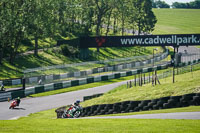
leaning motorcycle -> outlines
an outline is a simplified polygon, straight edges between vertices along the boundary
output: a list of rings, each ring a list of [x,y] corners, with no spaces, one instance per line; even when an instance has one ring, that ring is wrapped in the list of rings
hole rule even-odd
[[[66,111],[65,109],[63,115],[62,113],[62,118],[78,118],[81,114],[81,112],[82,108],[80,107],[73,106],[69,107]]]
[[[15,100],[14,99],[11,103],[10,107],[8,108],[10,109],[14,109],[17,105],[17,101]]]

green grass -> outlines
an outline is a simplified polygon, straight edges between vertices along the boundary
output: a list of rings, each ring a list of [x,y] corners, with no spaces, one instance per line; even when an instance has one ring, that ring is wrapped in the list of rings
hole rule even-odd
[[[9,133],[11,132],[16,133],[20,133],[24,132],[28,133],[31,132],[44,133],[48,132],[57,133],[68,132],[77,133],[81,132],[86,133],[103,132],[110,132],[117,133],[115,132],[123,133],[130,132],[153,133],[151,132],[160,133],[160,132],[167,133],[179,133],[186,132],[195,133],[199,132],[200,128],[199,126],[200,122],[200,120],[176,120],[168,119],[164,120],[160,119],[55,119],[56,117],[55,109],[50,110],[38,112],[38,113],[31,114],[27,117],[23,117],[17,120],[1,120],[0,123],[0,132],[3,133]],[[182,110],[191,110],[196,111],[200,109],[194,109],[198,107],[185,107],[187,108],[182,108]],[[174,109],[170,109],[168,110],[172,110]]]
[[[1,133],[9,133],[11,132],[16,133],[20,133],[24,132],[28,133],[32,132],[43,133],[67,133],[65,132],[74,133],[94,133],[101,132],[122,133],[133,132],[150,133],[154,132],[158,133],[162,132],[163,133],[181,133],[186,132],[195,133],[199,132],[200,128],[199,126],[200,122],[199,120],[154,120],[156,119],[151,120],[131,119],[112,119],[82,120],[77,120],[79,119],[73,120],[60,120],[32,119],[31,121],[26,119],[20,119],[22,120],[6,121],[1,121],[0,128]]]
[[[113,103],[130,100],[149,100],[167,96],[174,96],[186,94],[191,93],[200,93],[200,81],[199,83],[200,77],[199,78],[200,73],[200,70],[199,70],[192,73],[187,73],[179,75],[176,75],[175,79],[175,83],[172,83],[172,77],[169,77],[165,79],[160,79],[161,85],[152,86],[151,84],[147,84],[141,87],[140,86],[129,88],[127,89],[126,85],[121,86],[114,89],[100,97],[89,100],[86,101],[81,104],[84,106],[88,106],[98,104],[108,104]]]
[[[157,18],[157,21],[155,29],[153,32],[153,34],[187,34],[200,33],[200,9],[153,9],[153,11],[155,14]]]

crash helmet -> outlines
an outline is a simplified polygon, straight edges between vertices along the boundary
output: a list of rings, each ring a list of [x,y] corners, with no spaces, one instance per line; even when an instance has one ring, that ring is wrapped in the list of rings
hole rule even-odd
[[[80,104],[80,100],[75,100],[77,101],[73,104],[78,105]]]

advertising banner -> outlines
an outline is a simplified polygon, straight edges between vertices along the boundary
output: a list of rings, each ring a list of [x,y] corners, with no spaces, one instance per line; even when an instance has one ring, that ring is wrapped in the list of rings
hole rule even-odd
[[[80,47],[83,48],[87,48],[92,47],[96,48],[105,47],[122,47],[141,46],[172,46],[176,47],[181,46],[200,45],[200,34],[174,34],[170,35],[149,35],[131,36],[109,36],[91,37],[81,37],[80,40]]]

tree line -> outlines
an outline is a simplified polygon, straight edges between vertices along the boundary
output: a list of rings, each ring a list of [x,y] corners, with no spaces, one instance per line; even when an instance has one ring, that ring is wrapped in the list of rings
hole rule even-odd
[[[153,31],[157,21],[155,16],[152,10],[152,4],[151,0],[1,0],[0,3],[0,61],[1,64],[4,57],[9,57],[10,62],[13,62],[18,52],[19,46],[22,45],[23,40],[31,37],[34,42],[34,55],[38,56],[38,40],[47,38],[51,38],[57,40],[61,36],[67,36],[66,32],[67,33],[72,33],[78,36],[82,35],[86,36],[93,35],[99,36],[101,35],[116,34],[120,34],[124,36],[125,28],[131,29],[134,31],[138,30],[138,34],[143,32],[147,32],[149,33]]]
[[[155,8],[170,8],[170,5],[168,4],[164,1],[158,0],[152,0],[152,7]]]
[[[185,3],[174,2],[172,5],[172,8],[183,8],[196,9],[200,9],[200,0],[196,0],[191,2]]]
[[[200,9],[200,0],[196,0],[191,2],[185,3],[177,2],[173,2],[171,6],[173,8],[181,8],[196,9]],[[156,0],[152,0],[152,7],[155,8],[170,8],[170,5],[165,2],[166,1]]]

